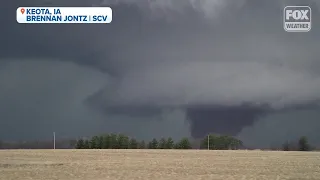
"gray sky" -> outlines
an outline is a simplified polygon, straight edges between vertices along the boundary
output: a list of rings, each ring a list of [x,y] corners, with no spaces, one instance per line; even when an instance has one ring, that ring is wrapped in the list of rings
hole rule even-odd
[[[90,135],[108,131],[125,133],[140,138],[171,136],[178,138],[185,136],[200,136],[210,131],[236,134],[250,145],[265,146],[282,142],[293,136],[308,135],[314,143],[320,143],[317,131],[320,127],[318,101],[320,97],[320,70],[319,53],[320,27],[319,4],[315,1],[255,0],[227,1],[217,0],[155,0],[83,1],[26,1],[13,0],[2,5],[1,20],[6,26],[0,30],[0,96],[0,137],[4,139],[20,139],[49,138],[53,129],[60,136],[69,137]],[[110,24],[59,25],[55,24],[26,25],[17,24],[15,20],[15,9],[19,6],[110,6],[114,9],[114,21]],[[283,30],[282,21],[282,10],[285,5],[311,5],[313,12],[312,16],[313,26],[309,33],[288,33]],[[264,137],[263,143],[258,141]]]

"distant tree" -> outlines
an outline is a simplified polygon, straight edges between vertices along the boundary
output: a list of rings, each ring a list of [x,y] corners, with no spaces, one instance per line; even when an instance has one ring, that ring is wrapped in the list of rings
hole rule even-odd
[[[306,136],[302,136],[299,140],[298,145],[299,143],[299,150],[302,151],[310,151],[311,148],[310,147],[308,140]]]
[[[146,146],[145,141],[142,140],[139,144],[139,149],[146,149]]]
[[[119,149],[119,145],[117,135],[112,133],[112,134],[109,135],[109,141],[110,145],[109,143],[109,149]]]
[[[158,149],[159,145],[159,144],[158,140],[154,138],[152,141],[152,149]]]
[[[177,143],[176,148],[179,149],[192,149],[191,143],[190,142],[188,138],[183,138]]]
[[[238,149],[243,145],[242,141],[239,140],[231,136],[217,135],[215,135],[211,134],[207,136],[201,141],[200,148],[203,149],[208,149],[208,144],[211,151],[213,149],[218,150]],[[208,141],[208,137],[209,139],[209,144]]]
[[[148,148],[151,149],[157,149],[158,147],[158,143],[157,139],[153,138],[151,142],[149,143]]]
[[[91,149],[95,149],[96,147],[96,143],[95,145],[96,141],[92,138],[94,137],[92,137],[89,142],[89,148]]]
[[[177,142],[175,144],[174,142],[173,149],[180,149],[180,144],[181,143]]]
[[[97,136],[93,136],[90,141],[90,149],[98,149],[99,147],[99,137]]]
[[[129,144],[129,148],[132,149],[138,149],[139,145],[138,147],[138,143],[136,139],[135,138],[131,138]]]
[[[166,149],[166,143],[167,143],[165,138],[161,138],[158,145],[159,149]]]
[[[105,134],[103,135],[102,144],[102,149],[109,149],[110,143],[110,139],[109,134]]]
[[[84,149],[84,140],[83,139],[79,139],[76,144],[76,149]]]
[[[214,144],[215,148],[213,149],[220,150],[224,150],[228,149],[227,138],[226,136],[217,136],[216,135]]]
[[[216,135],[210,134],[211,135],[207,135],[201,142],[200,147],[202,149],[208,149],[208,145],[210,150],[215,149],[215,147]],[[209,139],[209,144],[208,141],[208,137]]]
[[[217,139],[217,144],[216,149],[221,150],[228,150],[233,149],[231,150],[238,149],[242,144],[243,143],[239,140],[231,136],[218,136]]]
[[[174,143],[173,139],[170,137],[166,140],[166,144],[165,149],[173,149],[175,144]]]
[[[95,148],[99,149],[102,149],[103,145],[103,135],[99,135],[101,136],[98,136],[97,143],[97,147]]]
[[[90,143],[88,139],[84,140],[84,149],[90,149]]]
[[[128,149],[129,147],[129,137],[125,135],[121,134],[119,134],[118,137],[117,141],[118,139],[118,144],[120,149]]]

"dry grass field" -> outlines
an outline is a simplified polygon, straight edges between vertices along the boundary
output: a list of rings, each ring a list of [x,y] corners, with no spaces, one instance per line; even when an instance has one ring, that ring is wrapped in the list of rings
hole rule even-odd
[[[0,153],[0,180],[54,180],[143,180],[233,180],[289,180],[320,179],[320,152],[281,152],[253,151],[228,151],[184,150],[2,150]]]

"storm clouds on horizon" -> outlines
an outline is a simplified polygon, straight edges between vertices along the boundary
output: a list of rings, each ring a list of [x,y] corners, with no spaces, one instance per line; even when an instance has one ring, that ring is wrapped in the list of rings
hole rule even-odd
[[[235,2],[230,0],[159,0],[149,1],[145,0],[63,1],[34,1],[27,2],[15,0],[3,5],[7,9],[1,12],[1,21],[6,25],[0,32],[0,85],[0,139],[33,139],[50,137],[52,131],[56,131],[61,137],[72,137],[87,136],[103,132],[120,132],[143,139],[154,137],[170,136],[177,138],[188,136],[199,138],[210,132],[236,135],[251,146],[268,146],[274,143],[281,143],[288,139],[304,135],[308,136],[313,143],[319,144],[320,112],[319,106],[320,92],[320,63],[319,58],[320,26],[319,3],[315,1],[282,1],[243,0]],[[17,6],[112,6],[115,20],[110,24],[38,24],[24,25],[15,23],[15,13]],[[311,5],[313,12],[313,27],[309,33],[287,33],[282,28],[282,10],[285,5]]]

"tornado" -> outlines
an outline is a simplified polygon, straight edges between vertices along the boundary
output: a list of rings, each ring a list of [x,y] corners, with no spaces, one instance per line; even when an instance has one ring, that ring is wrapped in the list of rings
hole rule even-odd
[[[245,127],[252,126],[256,120],[257,121],[259,117],[263,116],[270,110],[266,107],[255,107],[247,105],[229,107],[225,106],[220,106],[209,105],[205,106],[198,106],[188,107],[186,110],[187,118],[190,123],[191,127],[190,126],[191,135],[195,138],[202,138],[210,133],[218,134],[235,136]]]

